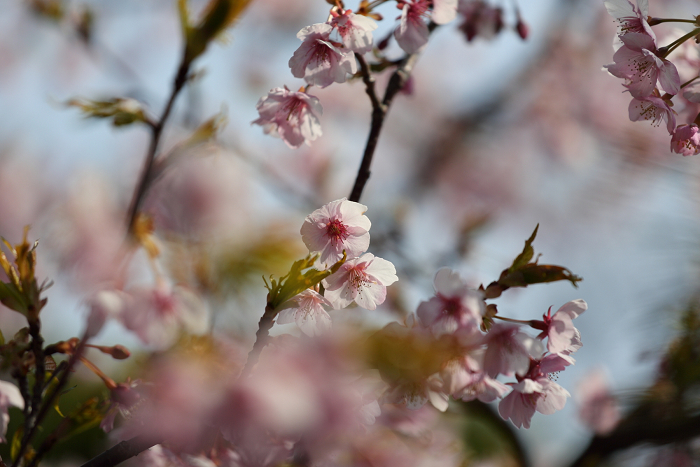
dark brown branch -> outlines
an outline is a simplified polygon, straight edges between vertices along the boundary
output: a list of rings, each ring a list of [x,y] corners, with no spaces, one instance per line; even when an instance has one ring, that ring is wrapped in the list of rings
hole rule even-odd
[[[570,467],[580,467],[597,466],[605,459],[614,453],[642,443],[650,443],[659,445],[688,440],[700,436],[700,415],[689,417],[678,417],[663,419],[646,414],[644,410],[639,410],[626,419],[612,432],[605,436],[594,436],[586,448],[570,465]]]
[[[141,435],[119,443],[85,463],[80,467],[113,467],[126,460],[137,455],[153,446],[162,442],[161,440],[151,437],[146,437]]]
[[[189,73],[190,63],[183,54],[183,57],[174,80],[171,93],[163,113],[157,122],[150,122],[149,125],[152,131],[151,139],[148,151],[145,158],[139,181],[137,185],[129,207],[129,215],[127,223],[128,230],[128,234],[132,234],[134,225],[142,202],[153,178],[153,168],[159,145],[163,129],[172,109],[175,100],[186,83]]]
[[[88,338],[86,333],[69,359],[65,371],[61,375],[53,391],[44,398],[43,403],[35,417],[32,413],[33,420],[33,424],[30,429],[26,432],[23,438],[16,458],[13,460],[12,467],[17,467],[20,461],[24,456],[28,446],[38,429],[41,423],[48,413],[49,410],[54,406],[54,402],[65,386],[71,373],[71,370],[79,360],[82,355]]]
[[[409,54],[401,61],[397,69],[392,75],[386,89],[384,97],[380,103],[376,95],[374,81],[370,74],[370,70],[363,58],[358,56],[364,83],[372,104],[372,114],[370,130],[359,170],[352,190],[348,200],[358,202],[371,173],[370,169],[373,157],[385,118],[392,101],[396,95],[405,85],[408,80],[418,58],[418,54]]]
[[[267,343],[269,336],[269,331],[274,323],[277,312],[268,304],[265,309],[265,311],[259,322],[258,329],[256,333],[256,340],[252,349],[248,355],[247,361],[241,375],[242,378],[248,375],[258,360],[261,352]]]

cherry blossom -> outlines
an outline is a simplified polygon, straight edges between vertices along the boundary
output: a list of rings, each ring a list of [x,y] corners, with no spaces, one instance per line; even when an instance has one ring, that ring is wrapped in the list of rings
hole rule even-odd
[[[307,289],[296,296],[287,303],[279,314],[277,321],[280,324],[287,324],[295,322],[304,334],[311,336],[317,335],[331,328],[331,319],[327,312],[333,308],[329,301],[318,293],[311,289]]]
[[[495,377],[499,374],[510,375],[514,373],[521,376],[526,373],[530,365],[531,355],[541,355],[544,349],[540,341],[532,338],[521,331],[519,327],[511,324],[495,323],[491,328],[487,336],[487,348],[484,355],[484,370],[488,376]]]
[[[689,125],[687,124],[679,125],[673,134],[671,141],[671,149],[673,152],[687,156],[700,154],[700,131],[697,124],[693,123]]]
[[[366,16],[353,14],[351,10],[339,10],[335,9],[331,11],[332,18],[330,24],[336,29],[342,40],[344,47],[356,53],[365,53],[372,50],[373,43],[373,39],[371,31],[375,30],[378,26],[374,20]]]
[[[648,0],[637,0],[636,5],[629,0],[605,0],[604,3],[608,12],[619,24],[619,36],[623,37],[628,34],[633,33],[640,33],[648,35],[655,40],[655,35],[647,21],[648,15]]]
[[[578,344],[580,340],[578,337],[578,332],[574,326],[572,320],[587,310],[587,305],[585,301],[578,299],[569,302],[565,304],[552,316],[550,307],[546,315],[543,315],[543,321],[531,321],[532,325],[538,329],[542,329],[542,333],[537,337],[543,339],[547,336],[547,348],[550,353],[572,352],[578,349]]]
[[[286,144],[292,148],[299,148],[304,142],[308,145],[322,135],[319,118],[323,110],[317,98],[302,91],[292,92],[286,86],[283,88],[275,88],[270,91],[267,96],[261,98],[256,105],[260,117],[251,123],[264,126],[266,132],[281,137]]]
[[[562,387],[544,376],[540,376],[535,379],[526,378],[513,385],[513,391],[499,402],[499,413],[505,420],[510,419],[517,428],[522,427],[529,428],[532,417],[536,411],[545,414],[551,414],[563,408],[570,394]]]
[[[152,288],[137,288],[128,292],[129,296],[119,317],[127,329],[135,332],[142,341],[157,348],[165,348],[171,345],[177,338],[180,332],[184,331],[199,334],[206,332],[209,325],[209,316],[204,304],[198,296],[186,288],[178,286],[171,287],[165,284],[159,284]]]
[[[422,408],[428,401],[437,409],[443,412],[448,408],[449,396],[445,391],[443,381],[436,375],[432,375],[427,380],[419,382],[411,381],[399,385],[386,395],[386,401],[392,403],[400,404],[411,410],[417,410]]]
[[[346,261],[337,272],[328,277],[325,281],[327,285],[325,296],[333,305],[337,309],[345,308],[353,302],[369,310],[374,310],[379,304],[383,303],[386,297],[386,287],[397,281],[396,270],[392,263],[367,252],[360,257]]]
[[[423,326],[430,328],[436,337],[445,334],[452,333],[461,328],[477,329],[481,325],[482,317],[485,311],[485,307],[481,293],[475,290],[469,289],[468,285],[461,278],[458,273],[448,268],[443,268],[436,273],[434,281],[435,296],[428,301],[421,302],[417,310],[417,314]]]
[[[410,0],[406,2],[400,2],[396,5],[402,9],[399,27],[395,30],[394,35],[400,47],[407,53],[416,53],[428,42],[429,30],[427,25],[423,18],[427,15],[429,4],[429,0]]]
[[[629,105],[629,117],[631,121],[635,121],[644,120],[651,121],[653,125],[658,126],[662,120],[666,122],[669,134],[673,134],[676,126],[676,120],[675,113],[671,107],[670,99],[659,97],[656,90],[654,95],[640,98],[636,98],[631,101]]]
[[[5,435],[10,419],[8,411],[9,407],[12,406],[24,409],[24,400],[17,386],[12,383],[4,381],[0,381],[0,427],[2,430],[0,434],[0,443],[6,443]]]
[[[601,370],[594,370],[585,376],[579,384],[575,393],[575,398],[579,407],[579,418],[586,426],[599,435],[605,435],[611,432],[617,425],[621,418],[620,408],[616,399],[611,393],[605,373]]]
[[[331,202],[316,210],[307,217],[301,228],[302,239],[311,253],[321,253],[316,266],[328,267],[342,258],[344,250],[348,258],[354,258],[366,251],[369,246],[370,236],[368,232],[371,226],[371,221],[364,214],[368,208],[363,205],[344,198]]]
[[[295,51],[289,63],[293,76],[304,79],[308,83],[324,88],[335,82],[342,83],[346,81],[347,74],[353,74],[357,72],[357,65],[353,51],[331,41],[330,36],[333,26],[323,23],[318,23],[302,29],[296,36],[302,41],[302,45]]]
[[[670,94],[675,95],[680,91],[680,79],[677,69],[671,62],[656,55],[656,44],[653,38],[647,34],[637,33],[628,33],[620,38],[624,44],[613,56],[614,63],[605,67],[614,76],[627,80],[627,87],[634,98],[641,98],[651,95],[658,81],[663,89]]]

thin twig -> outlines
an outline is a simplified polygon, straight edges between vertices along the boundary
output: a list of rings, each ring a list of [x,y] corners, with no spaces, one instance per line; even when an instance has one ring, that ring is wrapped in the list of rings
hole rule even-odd
[[[163,129],[172,109],[175,100],[187,81],[190,66],[190,62],[183,53],[183,57],[174,80],[171,93],[165,108],[159,120],[155,123],[151,122],[150,126],[152,130],[152,134],[150,144],[144,162],[140,178],[133,195],[129,210],[129,216],[127,224],[128,228],[128,233],[131,234],[141,205],[151,182],[154,163],[157,153]]]
[[[363,79],[366,87],[366,91],[372,103],[372,114],[370,130],[359,170],[352,190],[348,200],[358,202],[371,173],[370,169],[373,157],[385,118],[392,101],[396,95],[405,85],[408,80],[418,58],[418,54],[408,54],[400,63],[398,67],[391,77],[386,89],[383,100],[379,102],[375,89],[374,81],[370,74],[370,70],[363,58],[358,56]]]

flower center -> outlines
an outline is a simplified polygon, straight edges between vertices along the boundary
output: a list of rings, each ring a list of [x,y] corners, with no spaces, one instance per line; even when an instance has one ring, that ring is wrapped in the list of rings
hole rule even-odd
[[[343,242],[348,238],[349,234],[346,226],[341,221],[337,219],[332,219],[328,224],[326,228],[326,234],[330,239],[332,245],[337,246],[338,244]]]

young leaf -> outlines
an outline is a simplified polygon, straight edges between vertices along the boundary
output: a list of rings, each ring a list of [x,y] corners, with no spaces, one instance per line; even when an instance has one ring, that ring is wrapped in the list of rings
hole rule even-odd
[[[534,255],[534,250],[532,246],[537,234],[539,226],[538,223],[534,230],[529,239],[526,240],[524,249],[515,259],[509,269],[510,273],[521,267],[529,263]]]

